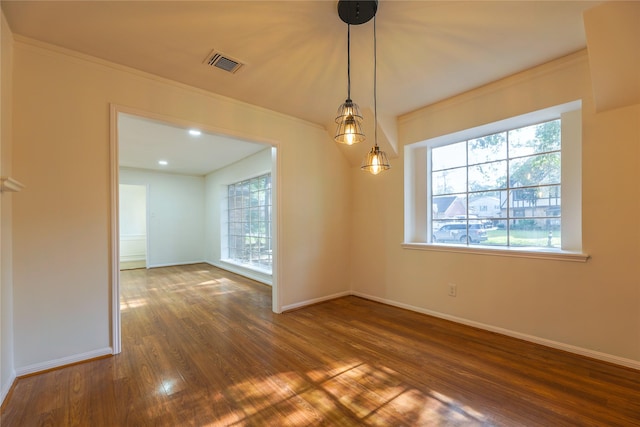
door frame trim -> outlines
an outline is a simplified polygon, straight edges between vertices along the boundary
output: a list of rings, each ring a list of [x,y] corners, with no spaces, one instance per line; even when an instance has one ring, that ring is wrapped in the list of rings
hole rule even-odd
[[[205,131],[222,135],[226,135],[271,147],[272,159],[271,165],[272,181],[272,225],[273,247],[272,270],[272,311],[277,314],[282,312],[281,293],[279,277],[280,264],[279,260],[280,214],[280,190],[281,186],[280,161],[280,147],[277,141],[259,140],[239,132],[231,132],[227,129],[216,129],[211,126],[182,120],[177,118],[110,103],[110,195],[111,199],[109,252],[110,274],[109,278],[111,290],[110,294],[111,320],[111,347],[113,355],[122,352],[120,299],[119,238],[119,162],[118,117],[119,113],[129,114],[160,121],[187,128],[196,127]]]

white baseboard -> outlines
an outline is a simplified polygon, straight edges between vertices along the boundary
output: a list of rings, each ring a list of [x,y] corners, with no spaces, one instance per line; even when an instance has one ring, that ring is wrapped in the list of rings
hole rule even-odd
[[[192,261],[184,261],[168,263],[151,264],[147,264],[147,268],[152,268],[169,267],[174,266],[187,265],[203,263],[207,263],[206,261],[202,260],[196,260]]]
[[[287,305],[282,307],[283,312],[295,309],[314,304],[347,296],[352,295],[351,291],[346,291],[326,296],[308,300],[293,304]]]
[[[7,381],[2,386],[0,390],[0,405],[1,407],[4,402],[4,401],[16,380],[16,375],[15,371],[13,371]]]
[[[73,364],[75,363],[87,361],[95,358],[112,355],[113,351],[111,347],[103,348],[84,353],[69,356],[58,359],[43,362],[30,365],[16,369],[16,376],[19,377],[36,373]]]
[[[635,369],[640,371],[640,361],[620,357],[576,346],[510,330],[442,313],[407,304],[402,303],[358,292],[351,292],[351,295],[397,307],[429,315],[435,317],[493,332],[549,347],[595,359]]]
[[[120,258],[120,262],[131,262],[146,261],[146,254],[135,254],[126,256],[121,255]]]

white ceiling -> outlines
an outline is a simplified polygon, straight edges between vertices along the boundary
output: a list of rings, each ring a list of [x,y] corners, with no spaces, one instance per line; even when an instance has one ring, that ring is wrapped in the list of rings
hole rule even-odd
[[[204,175],[265,149],[266,145],[238,140],[229,137],[205,133],[195,136],[190,134],[188,130],[200,130],[193,128],[189,129],[129,114],[118,113],[118,124],[119,163],[121,167],[148,169],[171,173],[194,175]],[[166,165],[158,164],[160,160],[167,161]]]
[[[336,1],[19,1],[2,0],[2,7],[13,33],[67,48],[323,125],[333,134],[335,112],[347,95],[346,50],[347,25],[338,18]],[[585,48],[586,44],[583,23],[583,11],[602,2],[567,1],[424,1],[380,0],[377,15],[378,61],[378,116],[392,118],[531,67]],[[373,22],[351,28],[352,99],[369,115],[373,107]],[[202,64],[214,49],[244,63],[235,75]]]

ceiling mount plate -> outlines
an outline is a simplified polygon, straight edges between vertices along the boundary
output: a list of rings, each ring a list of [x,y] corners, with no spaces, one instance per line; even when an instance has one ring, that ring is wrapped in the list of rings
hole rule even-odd
[[[378,4],[378,0],[340,0],[338,3],[338,13],[342,21],[348,24],[357,25],[365,23],[372,19],[376,15]]]

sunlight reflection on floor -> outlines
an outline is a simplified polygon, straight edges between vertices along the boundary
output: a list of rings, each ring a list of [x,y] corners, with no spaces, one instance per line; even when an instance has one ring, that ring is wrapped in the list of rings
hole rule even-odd
[[[412,425],[416,426],[451,425],[491,425],[490,421],[479,412],[450,398],[446,395],[435,391],[426,394],[402,380],[393,370],[383,366],[374,366],[354,360],[334,363],[319,369],[310,369],[304,376],[292,371],[250,378],[237,384],[226,391],[244,412],[238,419],[238,410],[209,425],[241,425],[265,422],[275,423],[279,425],[309,425],[309,419],[315,419],[320,424],[327,421],[339,421],[334,418],[346,412],[352,414],[350,426],[356,418],[364,425]],[[262,411],[267,408],[272,415],[274,406],[283,419],[263,419]]]
[[[136,298],[132,299],[122,300],[121,299],[120,306],[121,311],[127,311],[125,310],[136,308],[147,305],[147,303],[146,299],[142,298]]]

